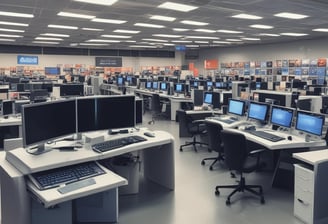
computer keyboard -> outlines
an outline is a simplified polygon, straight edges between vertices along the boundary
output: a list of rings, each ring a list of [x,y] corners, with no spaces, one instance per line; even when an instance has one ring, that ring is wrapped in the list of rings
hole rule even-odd
[[[75,182],[106,173],[96,162],[87,162],[79,164],[73,165],[57,168],[50,170],[33,173],[30,177],[32,182],[36,185],[39,190],[43,190],[60,186],[61,185],[70,183]]]
[[[99,153],[108,151],[125,146],[131,144],[140,142],[148,140],[146,138],[139,136],[128,136],[126,137],[118,138],[106,141],[92,145],[92,149],[97,152],[99,152]]]
[[[216,117],[212,117],[212,119],[222,122],[228,124],[234,123],[234,122],[238,121],[238,119],[233,117],[225,118],[219,117],[220,116]]]
[[[280,141],[285,139],[285,138],[263,131],[252,130],[248,130],[246,131],[258,137],[274,142]]]

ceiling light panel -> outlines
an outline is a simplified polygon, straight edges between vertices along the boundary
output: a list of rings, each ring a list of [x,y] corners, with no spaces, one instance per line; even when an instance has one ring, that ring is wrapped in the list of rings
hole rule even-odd
[[[260,41],[262,39],[258,38],[249,38],[245,37],[240,39],[245,40],[256,41]]]
[[[131,45],[128,47],[135,48],[158,48],[156,46],[142,45]]]
[[[34,15],[32,14],[19,13],[13,12],[0,11],[0,16],[4,16],[17,17],[30,18],[34,18]]]
[[[45,41],[33,41],[32,43],[42,44],[46,44],[55,45],[59,44],[59,42],[55,42]]]
[[[192,41],[184,40],[173,40],[170,42],[175,43],[192,43]]]
[[[209,23],[202,22],[189,20],[182,20],[181,23],[188,25],[203,26],[205,26],[209,24]]]
[[[151,28],[163,28],[166,26],[154,24],[144,23],[135,23],[134,26],[137,26]]]
[[[219,37],[215,37],[201,36],[187,36],[184,38],[191,39],[205,39],[214,40],[221,39]]]
[[[29,25],[30,24],[21,23],[17,23],[4,21],[0,21],[0,25],[4,25],[17,26],[28,27]]]
[[[181,32],[189,31],[191,29],[181,28],[173,28],[174,31]]]
[[[217,32],[222,33],[237,34],[244,33],[242,31],[228,30],[220,29],[222,30],[217,30]]]
[[[70,35],[64,34],[49,33],[44,33],[39,35],[45,36],[60,37],[70,37]]]
[[[109,38],[114,38],[127,39],[132,37],[133,36],[129,36],[117,35],[101,35],[102,37]]]
[[[122,24],[127,22],[128,21],[121,20],[107,19],[99,18],[95,18],[90,21],[95,22],[103,23],[118,24]]]
[[[158,42],[169,42],[167,40],[159,39],[155,39],[145,38],[141,40],[147,41]]]
[[[312,31],[319,32],[328,32],[328,28],[319,28],[315,29],[312,29]]]
[[[134,30],[130,30],[116,29],[117,30],[112,31],[116,33],[120,33],[135,34],[140,33],[140,31]]]
[[[111,40],[97,39],[91,39],[86,42],[96,42],[111,43],[119,43],[122,41],[116,40]]]
[[[309,34],[303,33],[280,33],[280,35],[287,36],[294,36],[295,37],[306,36]]]
[[[79,2],[91,4],[102,5],[108,6],[112,5],[118,1],[119,0],[75,0],[73,1]]]
[[[294,19],[303,19],[309,17],[308,15],[299,14],[286,12],[282,12],[282,13],[275,14],[274,16],[283,18]]]
[[[216,33],[216,30],[204,29],[195,29],[194,31],[198,32],[211,33]]]
[[[274,27],[273,26],[258,24],[254,24],[249,26],[252,28],[263,29],[273,29]]]
[[[260,33],[259,36],[264,36],[275,37],[279,37],[280,35],[279,34],[265,33]]]
[[[63,41],[63,39],[62,38],[58,38],[44,37],[36,37],[35,40],[43,40],[58,41]]]
[[[93,31],[100,32],[104,31],[104,29],[92,28],[81,28],[82,30],[89,31]]]
[[[220,44],[231,44],[231,42],[227,41],[213,41],[213,43]]]
[[[153,34],[152,36],[160,37],[173,38],[180,38],[183,36],[179,35],[175,35],[163,34]]]
[[[176,18],[172,17],[163,16],[157,15],[153,15],[155,16],[151,16],[150,19],[164,21],[172,22],[176,20]]]
[[[171,2],[166,2],[162,4],[157,7],[160,8],[172,10],[184,12],[189,12],[198,8],[199,7],[183,4]]]
[[[0,31],[7,32],[15,32],[22,33],[26,31],[22,30],[10,29],[0,28]]]
[[[226,41],[233,42],[241,42],[243,40],[237,39],[226,39]]]
[[[262,17],[254,15],[248,14],[239,14],[232,16],[232,18],[245,19],[253,20],[257,20],[262,19]]]
[[[0,41],[7,42],[15,42],[15,39],[12,39],[0,38]]]
[[[49,24],[48,27],[51,28],[67,29],[76,30],[79,28],[75,26],[71,26],[61,25]]]
[[[0,34],[0,37],[4,37],[13,38],[21,38],[24,36],[19,35],[15,35],[5,34]]]
[[[84,46],[109,46],[109,44],[105,44],[95,43],[79,43],[79,45]]]
[[[72,13],[66,12],[60,12],[56,15],[66,17],[78,18],[85,19],[91,19],[95,18],[95,16],[83,14]]]

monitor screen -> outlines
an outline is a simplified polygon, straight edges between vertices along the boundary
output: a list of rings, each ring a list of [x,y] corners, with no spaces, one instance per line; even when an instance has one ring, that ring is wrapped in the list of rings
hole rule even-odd
[[[60,73],[60,67],[45,67],[45,74],[48,75],[59,75]]]
[[[96,123],[96,102],[95,97],[81,97],[77,98],[77,132],[84,132],[93,131],[97,130]]]
[[[238,100],[234,99],[229,99],[228,109],[228,113],[234,114],[236,115],[243,116],[245,111],[245,101]]]
[[[30,93],[30,100],[34,102],[46,101],[48,96],[48,91],[45,89],[41,89],[39,90],[31,90]]]
[[[84,94],[84,85],[82,84],[63,84],[61,85],[60,86],[60,96],[66,97],[71,96],[83,96]]]
[[[26,104],[30,104],[30,100],[17,100],[14,102],[15,114],[20,114],[22,110],[22,106]]]
[[[248,114],[248,118],[249,118],[264,122],[265,121],[266,121],[269,109],[270,106],[268,104],[264,104],[255,102],[251,102],[249,103]]]
[[[117,77],[117,85],[123,85],[124,80],[123,77]]]
[[[184,84],[180,83],[175,83],[174,86],[174,91],[177,93],[183,93],[184,91],[184,86],[185,88]]]
[[[136,100],[136,124],[142,124],[143,120],[143,100]]]
[[[9,115],[14,113],[13,108],[14,101],[10,100],[6,100],[2,101],[2,115]]]
[[[23,106],[22,115],[22,124],[23,142],[23,146],[26,147],[34,145],[43,144],[48,141],[61,137],[76,133],[76,105],[75,100],[61,100],[49,102],[41,103],[25,105]]]
[[[208,104],[212,104],[212,100],[213,96],[212,93],[208,92],[205,92],[204,95],[204,103]]]
[[[207,87],[212,87],[213,86],[213,82],[211,81],[207,81]]]
[[[158,82],[153,82],[152,84],[152,88],[155,90],[159,89],[158,88]]]
[[[160,85],[160,89],[164,91],[166,91],[168,88],[168,86],[166,82],[161,82]]]
[[[292,125],[293,116],[294,110],[290,108],[274,106],[272,106],[270,118],[270,123],[274,125],[277,125],[283,127],[290,128]]]
[[[152,87],[152,82],[148,81],[146,83],[146,87],[147,89],[151,89]]]
[[[322,134],[322,130],[325,120],[325,116],[322,114],[317,114],[309,112],[303,111],[297,111],[295,129],[301,131],[318,136],[321,136]]]

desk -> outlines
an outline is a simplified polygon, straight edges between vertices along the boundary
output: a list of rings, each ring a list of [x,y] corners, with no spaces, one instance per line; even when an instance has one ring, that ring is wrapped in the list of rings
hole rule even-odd
[[[66,195],[59,195],[55,188],[44,191],[38,191],[27,181],[26,176],[32,173],[72,164],[76,164],[88,161],[96,161],[105,159],[131,152],[140,151],[143,163],[143,170],[145,178],[161,185],[171,190],[174,190],[174,139],[169,133],[162,131],[154,131],[155,138],[147,137],[147,141],[130,145],[114,150],[103,153],[97,153],[91,150],[91,144],[85,143],[82,149],[75,151],[61,152],[57,150],[53,150],[37,156],[29,154],[22,148],[18,148],[7,152],[2,156],[0,173],[1,177],[2,209],[2,224],[22,223],[27,224],[43,223],[34,220],[37,214],[44,216],[51,221],[51,211],[40,206],[36,209],[35,200],[31,200],[31,195],[28,191],[32,192],[32,197],[36,197],[47,207],[59,206],[59,209],[66,207],[57,215],[61,216],[63,212],[72,211],[71,202],[75,202],[77,207],[87,211],[91,206],[86,205],[82,198],[95,196],[101,201],[108,201],[109,205],[101,204],[102,208],[97,209],[103,211],[105,206],[107,211],[102,215],[112,214],[112,216],[107,218],[105,222],[117,222],[118,218],[118,202],[117,187],[127,183],[125,179],[108,170],[106,176],[95,179],[98,184],[79,189]],[[80,212],[74,218],[78,220],[83,219],[91,223],[97,221],[97,217],[93,217],[94,212]],[[109,138],[121,137],[128,134],[123,134],[110,136],[103,132],[98,133],[105,136],[105,140]],[[71,224],[73,212],[69,212],[67,221],[59,223]],[[135,135],[143,135],[144,129],[132,134]],[[88,217],[83,217],[87,214]]]
[[[294,215],[300,219],[304,222],[308,224],[321,224],[328,223],[328,216],[327,212],[328,200],[328,193],[327,195],[328,183],[327,175],[328,169],[328,149],[313,151],[301,153],[294,153],[292,156],[305,164],[295,164],[295,173],[294,204]]]

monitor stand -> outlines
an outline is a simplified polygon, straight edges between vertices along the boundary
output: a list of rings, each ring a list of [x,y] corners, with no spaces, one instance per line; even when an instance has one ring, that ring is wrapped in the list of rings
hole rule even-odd
[[[53,149],[50,147],[46,149],[45,146],[45,145],[43,142],[42,144],[32,147],[28,148],[27,151],[29,153],[33,155],[39,155],[44,153],[49,152]]]

